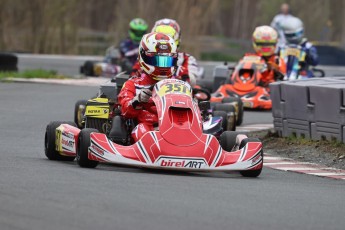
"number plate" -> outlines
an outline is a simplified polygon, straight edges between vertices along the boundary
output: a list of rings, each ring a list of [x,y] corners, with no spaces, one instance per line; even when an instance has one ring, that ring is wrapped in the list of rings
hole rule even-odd
[[[243,107],[248,108],[253,108],[253,103],[249,101],[244,101],[243,103]]]
[[[256,63],[260,63],[261,59],[261,57],[253,55],[251,56],[245,56],[243,59],[243,61],[246,61]]]
[[[293,56],[298,57],[300,56],[300,52],[302,52],[298,49],[294,48],[288,48],[286,51],[286,55],[289,56]]]
[[[158,95],[159,94],[161,96],[172,93],[185,94],[191,96],[191,92],[186,85],[185,85],[178,83],[169,83],[160,87]]]

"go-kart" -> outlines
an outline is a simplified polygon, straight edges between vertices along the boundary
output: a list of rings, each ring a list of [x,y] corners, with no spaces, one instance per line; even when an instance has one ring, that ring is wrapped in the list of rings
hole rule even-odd
[[[74,121],[78,128],[90,127],[98,129],[100,132],[107,133],[111,126],[111,121],[114,116],[120,114],[117,102],[117,96],[124,83],[130,77],[127,75],[122,73],[105,83],[101,84],[98,94],[89,100],[80,100],[75,103],[74,114]],[[236,121],[235,106],[230,105],[225,108],[221,107],[211,110],[209,100],[211,96],[206,90],[195,88],[193,88],[193,98],[198,101],[204,124],[204,131],[218,136],[221,134],[216,134],[217,132],[211,130],[219,130],[218,123],[221,123],[222,131],[236,131]],[[218,121],[221,116],[222,122]],[[95,113],[96,110],[100,113]],[[103,111],[109,111],[106,113]]]
[[[132,56],[128,57],[121,57],[120,53],[118,49],[112,46],[107,49],[105,58],[101,61],[97,60],[89,60],[85,61],[83,65],[80,68],[80,73],[86,76],[97,77],[113,77],[120,73],[124,71],[128,73],[132,71],[133,64],[134,64]],[[137,54],[139,50],[134,50],[133,53]]]
[[[244,56],[238,64],[234,68],[230,78],[213,93],[210,102],[227,102],[227,100],[237,100],[229,98],[240,98],[243,103],[243,108],[264,109],[271,109],[272,104],[268,90],[268,87],[261,85],[261,81],[262,76],[261,72],[267,67],[261,57],[254,54]]]
[[[159,82],[153,88],[152,101],[157,108],[158,120],[158,127],[153,131],[146,132],[137,142],[133,142],[124,128],[126,123],[117,122],[116,129],[124,138],[123,142],[119,144],[119,138],[115,138],[116,142],[104,133],[100,133],[97,129],[91,128],[77,129],[73,123],[53,122],[47,126],[45,137],[45,154],[51,160],[72,160],[76,157],[79,167],[94,168],[101,162],[139,167],[163,169],[193,171],[238,171],[245,177],[256,177],[260,175],[263,165],[263,153],[261,141],[255,138],[249,138],[245,135],[229,131],[222,132],[218,140],[214,135],[204,133],[202,119],[198,105],[192,94],[192,87],[185,82],[175,79],[167,79]],[[118,117],[117,121],[121,121],[121,117],[115,115],[114,122]]]
[[[286,66],[287,70],[284,79],[285,80],[307,79],[313,77],[324,77],[325,75],[324,71],[322,69],[314,68],[311,69],[311,73],[307,72],[304,67],[306,63],[306,53],[304,49],[300,46],[292,44],[285,46],[280,49],[280,57],[284,59]]]

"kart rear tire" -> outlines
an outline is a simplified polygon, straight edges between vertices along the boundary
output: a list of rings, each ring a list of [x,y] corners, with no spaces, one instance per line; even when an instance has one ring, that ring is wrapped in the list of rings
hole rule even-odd
[[[98,164],[100,162],[91,160],[88,159],[88,149],[90,145],[90,134],[93,132],[100,132],[96,129],[86,128],[82,130],[81,131],[79,135],[79,139],[77,151],[77,157],[76,157],[78,165],[81,167],[86,168],[95,168]]]
[[[239,98],[233,97],[222,98],[222,103],[228,103],[237,102],[238,104],[238,114],[236,118],[236,125],[239,126],[243,123],[244,109],[243,105],[243,101]]]
[[[58,151],[56,151],[56,147],[55,143],[56,137],[56,128],[60,126],[62,124],[68,124],[72,126],[77,127],[75,123],[74,122],[66,121],[53,121],[48,124],[46,128],[45,137],[45,145],[44,143],[45,149],[45,153],[46,157],[50,160],[63,161],[72,161],[76,158],[74,157],[60,155]]]
[[[213,110],[216,111],[223,111],[227,113],[228,114],[233,114],[233,116],[229,117],[227,115],[227,127],[225,131],[235,131],[236,129],[236,124],[235,111],[235,107],[231,104],[223,104],[217,103],[219,104],[215,104]]]
[[[261,150],[262,160],[261,167],[260,169],[252,170],[240,171],[240,174],[245,177],[257,177],[261,174],[263,166],[263,150]],[[252,142],[262,142],[259,139],[255,138],[247,138],[243,140],[242,141],[240,145],[240,149],[244,147],[247,143]]]
[[[95,62],[93,61],[87,61],[83,64],[85,65],[82,67],[84,75],[87,76],[95,76],[94,70],[94,66]]]
[[[76,125],[77,123],[77,126],[79,129],[83,129],[84,127],[84,125],[82,123],[82,117],[85,112],[85,108],[86,106],[87,100],[79,100],[75,103],[74,114],[74,121]],[[82,110],[81,106],[84,106],[84,110]]]
[[[239,132],[231,131],[224,131],[220,136],[220,137],[219,141],[221,146],[223,150],[230,152],[231,152],[236,143],[236,138],[238,134],[240,134]]]

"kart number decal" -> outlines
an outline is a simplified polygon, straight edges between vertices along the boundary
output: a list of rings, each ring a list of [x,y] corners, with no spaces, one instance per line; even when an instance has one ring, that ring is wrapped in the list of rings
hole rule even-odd
[[[252,102],[248,101],[244,101],[243,103],[243,107],[248,108],[253,108],[253,106]]]
[[[295,48],[288,48],[286,51],[286,55],[288,56],[292,56],[299,57],[300,55],[300,50]]]
[[[255,55],[251,55],[249,56],[245,56],[243,59],[243,61],[253,62],[255,63],[259,63],[261,61],[261,57]]]
[[[159,95],[163,96],[164,95],[170,93],[179,93],[184,94],[191,95],[191,93],[186,85],[180,84],[169,83],[162,86],[159,91]]]

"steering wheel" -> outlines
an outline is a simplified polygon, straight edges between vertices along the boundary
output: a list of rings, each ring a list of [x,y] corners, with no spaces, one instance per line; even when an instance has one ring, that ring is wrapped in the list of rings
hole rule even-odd
[[[194,98],[196,98],[199,102],[202,101],[209,101],[211,99],[211,95],[207,90],[199,88],[193,88],[193,92]]]

